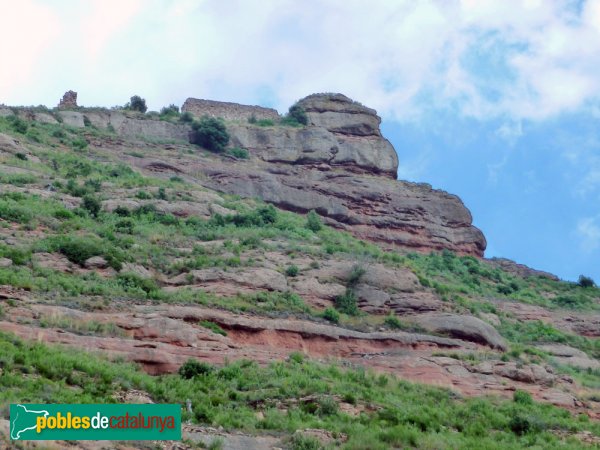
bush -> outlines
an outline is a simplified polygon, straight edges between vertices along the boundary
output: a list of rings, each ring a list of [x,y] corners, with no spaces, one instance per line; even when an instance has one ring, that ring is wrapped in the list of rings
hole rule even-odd
[[[384,321],[385,325],[393,329],[402,329],[403,327],[402,322],[394,315],[391,314],[385,317]]]
[[[226,146],[229,142],[229,135],[222,120],[206,116],[197,121],[193,122],[192,127],[194,131],[191,139],[192,143],[203,147],[211,151],[218,152],[223,152]]]
[[[352,287],[356,286],[366,271],[361,265],[357,264],[352,267],[352,268],[347,280],[348,286]]]
[[[165,117],[174,116],[178,116],[179,114],[179,108],[176,104],[171,104],[171,105],[161,108],[160,113],[161,116],[167,116]]]
[[[26,133],[29,126],[27,122],[20,118],[15,116],[10,116],[9,120],[11,123],[11,128],[15,131],[21,134],[25,134]]]
[[[320,216],[313,210],[312,210],[308,213],[307,217],[306,228],[314,232],[317,232],[321,230],[323,226],[321,220]]]
[[[249,154],[247,150],[242,148],[236,147],[229,150],[228,153],[233,156],[240,159],[247,159],[249,158]]]
[[[105,258],[110,266],[117,271],[121,270],[124,256],[120,250],[97,238],[89,236],[59,236],[52,238],[46,239],[39,244],[38,249],[42,251],[51,252],[59,252],[66,256],[69,261],[82,266],[87,259],[96,256],[101,256]]]
[[[192,114],[190,112],[186,111],[180,115],[179,120],[184,123],[192,123],[194,119]]]
[[[16,153],[15,156],[18,159],[25,161],[29,160],[28,159],[27,155],[23,153]]]
[[[595,287],[596,285],[593,279],[589,277],[582,275],[580,275],[578,281],[578,285],[585,288]]]
[[[92,217],[97,217],[101,209],[101,202],[95,197],[91,195],[85,195],[83,198],[82,207],[89,212]]]
[[[185,379],[189,379],[193,378],[197,376],[204,376],[209,374],[213,372],[214,368],[210,364],[192,359],[188,359],[179,369],[178,372],[181,377]]]
[[[291,266],[288,266],[285,272],[287,274],[285,275],[291,277],[295,277],[297,276],[299,272],[299,268],[298,267],[294,265],[289,265]]]
[[[215,333],[223,336],[227,336],[227,332],[221,328],[217,323],[211,322],[207,320],[202,320],[199,324],[203,327],[210,330]]]
[[[335,307],[340,311],[349,315],[355,316],[359,314],[359,310],[357,304],[357,299],[355,294],[352,289],[347,289],[345,293],[336,297],[335,300]]]
[[[290,107],[288,112],[286,116],[281,120],[282,124],[295,126],[306,125],[308,124],[308,119],[305,109],[296,104]]]
[[[322,447],[320,441],[316,437],[303,435],[299,433],[292,435],[290,442],[290,450],[320,450]]]
[[[515,390],[514,394],[513,395],[513,402],[525,405],[529,405],[533,404],[533,400],[531,394],[525,391],[519,390]]]
[[[147,111],[147,107],[145,99],[144,99],[137,95],[135,95],[130,98],[130,102],[129,102],[125,105],[125,109],[136,111],[138,111],[144,113]]]
[[[336,324],[339,323],[340,316],[338,312],[333,308],[326,308],[321,316],[325,319],[331,322]]]
[[[129,290],[139,290],[144,292],[147,296],[151,298],[155,298],[157,294],[160,289],[154,280],[152,279],[143,278],[134,273],[128,272],[119,274],[117,278],[117,282],[123,287]]]

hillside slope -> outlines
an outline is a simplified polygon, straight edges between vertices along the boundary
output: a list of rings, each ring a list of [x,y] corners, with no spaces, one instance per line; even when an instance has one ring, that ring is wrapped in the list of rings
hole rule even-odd
[[[226,122],[234,146],[248,150],[249,159],[209,152],[187,142],[190,127],[173,116],[161,118],[121,111],[6,109],[0,121],[0,328],[2,406],[14,401],[106,401],[139,391],[147,401],[193,402],[194,410],[187,418],[204,426],[224,426],[225,447],[236,441],[232,429],[260,436],[263,448],[276,445],[303,448],[318,438],[331,447],[362,448],[424,447],[429,448],[482,448],[501,448],[525,446],[576,448],[598,442],[600,411],[600,291],[517,269],[509,263],[481,260],[486,241],[457,197],[423,186],[393,180],[397,162],[390,145],[379,135],[377,115],[369,109],[338,96],[312,96],[302,101],[310,119],[307,127],[233,120]],[[189,358],[209,363],[193,380],[183,380],[176,372]],[[106,356],[136,363],[135,367],[103,360]],[[322,429],[316,436],[293,432],[307,428]],[[213,433],[189,430],[190,439]],[[33,340],[62,347],[30,346]],[[94,385],[99,373],[103,381],[101,389]],[[403,380],[437,386],[429,389]],[[315,208],[322,217],[304,213]]]

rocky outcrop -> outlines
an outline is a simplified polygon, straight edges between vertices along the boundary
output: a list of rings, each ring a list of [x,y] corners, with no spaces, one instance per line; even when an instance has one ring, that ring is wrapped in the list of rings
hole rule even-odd
[[[495,328],[479,319],[472,316],[466,316],[451,314],[430,313],[417,316],[416,322],[428,331],[446,334],[455,338],[463,339],[479,343],[497,349],[506,350],[506,343],[502,337]]]

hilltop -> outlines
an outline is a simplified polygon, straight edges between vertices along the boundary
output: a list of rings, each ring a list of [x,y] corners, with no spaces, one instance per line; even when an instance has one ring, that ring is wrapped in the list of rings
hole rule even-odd
[[[575,448],[598,443],[600,411],[600,289],[566,282],[507,260],[486,260],[484,234],[472,225],[472,215],[457,196],[424,185],[395,180],[399,163],[394,148],[381,134],[377,112],[340,94],[313,94],[294,105],[305,114],[305,124],[267,108],[188,98],[181,111],[154,113],[77,106],[70,94],[58,109],[0,107],[0,327],[2,406],[15,401],[143,401],[192,403],[192,413],[186,411],[188,444],[221,436],[227,449],[243,438],[258,447],[316,448],[320,445],[346,448],[459,447],[498,448],[529,446]],[[223,149],[212,151],[197,144],[198,120],[205,116],[219,117],[229,139]]]

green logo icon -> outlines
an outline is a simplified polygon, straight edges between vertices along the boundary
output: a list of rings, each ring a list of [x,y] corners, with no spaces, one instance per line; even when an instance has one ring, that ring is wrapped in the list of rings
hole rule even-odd
[[[176,404],[94,404],[10,404],[10,439],[15,440],[181,440],[181,406]]]

